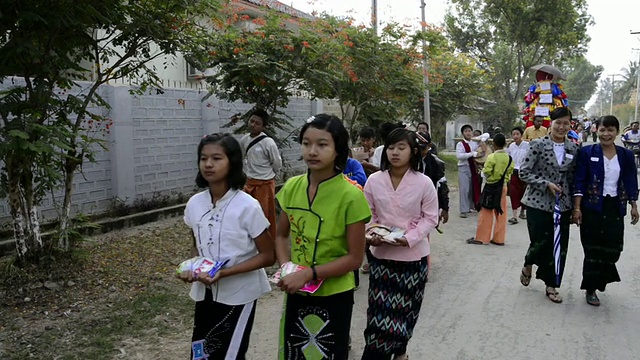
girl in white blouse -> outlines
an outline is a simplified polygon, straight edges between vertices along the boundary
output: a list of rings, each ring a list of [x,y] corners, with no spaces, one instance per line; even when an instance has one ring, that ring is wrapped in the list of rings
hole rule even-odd
[[[206,190],[191,197],[185,208],[184,221],[193,230],[192,256],[203,256],[216,261],[229,260],[228,264],[212,278],[202,273],[196,280],[187,271],[179,276],[186,282],[200,281],[207,286],[204,300],[196,302],[194,328],[192,338],[192,359],[245,359],[254,318],[257,298],[271,290],[264,268],[275,263],[274,241],[268,231],[269,225],[257,200],[241,190],[246,180],[242,167],[242,151],[239,143],[230,134],[215,134],[205,136],[198,146],[199,170],[195,183]]]

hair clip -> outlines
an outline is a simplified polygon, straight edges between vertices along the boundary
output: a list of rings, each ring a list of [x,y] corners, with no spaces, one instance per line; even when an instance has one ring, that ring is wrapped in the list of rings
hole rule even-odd
[[[314,121],[315,120],[315,116],[312,116],[310,117],[306,120],[307,125],[308,124]]]

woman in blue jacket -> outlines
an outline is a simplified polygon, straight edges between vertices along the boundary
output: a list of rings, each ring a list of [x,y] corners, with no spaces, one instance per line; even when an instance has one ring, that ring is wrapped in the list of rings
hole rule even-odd
[[[579,152],[575,177],[575,204],[572,217],[574,222],[580,227],[580,236],[584,251],[583,276],[581,288],[586,290],[586,303],[595,306],[601,305],[595,290],[603,292],[608,283],[619,282],[620,278],[615,265],[623,249],[624,225],[624,217],[627,212],[627,204],[631,205],[631,224],[635,225],[638,221],[639,215],[637,206],[638,190],[637,170],[632,152],[620,146],[616,146],[614,142],[620,130],[619,120],[615,117],[610,115],[601,118],[597,130],[600,143],[584,147]]]

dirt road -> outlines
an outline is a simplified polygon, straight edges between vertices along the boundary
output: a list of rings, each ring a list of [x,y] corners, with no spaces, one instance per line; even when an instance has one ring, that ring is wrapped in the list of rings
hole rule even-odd
[[[564,298],[563,304],[553,304],[544,296],[544,283],[535,279],[527,289],[519,283],[519,274],[529,240],[525,222],[508,226],[507,242],[505,247],[469,245],[463,241],[475,234],[477,215],[464,219],[457,217],[457,194],[452,193],[452,214],[450,222],[442,228],[445,234],[432,236],[432,269],[420,317],[409,350],[412,359],[617,359],[640,359],[640,266],[640,225],[632,226],[627,223],[624,252],[617,266],[623,282],[610,285],[600,297],[603,306],[597,308],[587,305],[580,287],[583,255],[577,228],[572,226],[566,269],[561,292]],[[260,300],[249,356],[250,359],[274,359],[277,348],[277,330],[282,301],[281,294],[275,291]],[[362,334],[366,320],[366,299],[367,279],[365,275],[361,288],[357,292],[352,326],[353,350],[350,359],[360,359],[363,343]]]

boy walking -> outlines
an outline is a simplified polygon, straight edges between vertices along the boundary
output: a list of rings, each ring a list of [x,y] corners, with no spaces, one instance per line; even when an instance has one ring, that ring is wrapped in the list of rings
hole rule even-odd
[[[456,145],[456,156],[458,160],[459,184],[459,189],[460,195],[459,199],[460,209],[460,218],[466,218],[468,213],[477,206],[476,205],[479,201],[481,186],[480,178],[476,166],[475,159],[478,155],[477,150],[479,146],[479,142],[471,141],[473,134],[473,128],[467,124],[461,127],[461,133],[464,139]]]
[[[260,204],[266,217],[270,223],[269,232],[274,240],[276,235],[275,192],[275,188],[276,178],[282,166],[282,160],[277,146],[274,140],[263,132],[267,125],[269,116],[263,109],[256,109],[250,117],[248,125],[249,133],[240,140],[244,157],[244,171],[247,176],[247,180],[244,191],[256,199]]]

